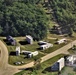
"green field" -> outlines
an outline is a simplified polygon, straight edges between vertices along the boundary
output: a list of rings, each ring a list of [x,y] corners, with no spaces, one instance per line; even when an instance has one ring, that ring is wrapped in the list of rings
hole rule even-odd
[[[62,75],[76,75],[76,72],[75,72],[73,67],[64,67],[64,68],[61,72]]]
[[[20,46],[22,52],[22,50],[30,51],[34,52],[32,51],[39,51],[39,55],[34,57],[34,58],[25,58],[25,55],[20,54],[20,56],[12,55],[10,55],[11,52],[15,52],[16,46],[8,45],[6,45],[8,49],[9,55],[9,61],[8,59],[9,63],[10,64],[14,65],[15,62],[19,62],[22,61],[26,63],[24,64],[26,64],[34,60],[35,57],[36,58],[41,58],[43,56],[47,55],[47,54],[52,52],[64,46],[65,44],[64,43],[59,45],[55,44],[56,40],[57,39],[43,39],[46,41],[53,44],[54,46],[49,48],[45,50],[38,50],[39,46],[37,41],[34,41],[34,44],[30,45],[31,44],[28,44],[24,45],[26,44],[23,45],[19,43],[19,41],[23,41],[24,42],[25,41],[25,37],[21,38],[23,37],[17,37],[15,38],[17,42],[17,46]],[[68,41],[68,43],[69,43],[69,42]]]

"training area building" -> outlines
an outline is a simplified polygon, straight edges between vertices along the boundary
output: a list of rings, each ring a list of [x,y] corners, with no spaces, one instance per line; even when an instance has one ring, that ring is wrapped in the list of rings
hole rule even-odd
[[[54,71],[61,71],[62,69],[65,65],[65,60],[66,59],[62,58],[60,59],[55,63],[53,64],[55,65],[51,66],[51,70]]]
[[[26,35],[26,40],[29,44],[33,44],[33,39],[30,35]]]
[[[47,48],[53,47],[53,44],[47,42],[41,41],[39,41],[38,44],[40,45],[39,49],[42,50],[49,49]]]
[[[10,44],[11,43],[12,45],[16,45],[16,41],[13,37],[9,35],[9,36],[6,37],[6,38]]]
[[[40,53],[38,51],[34,51],[34,52],[22,50],[22,52],[20,52],[26,56],[28,57],[26,58],[30,58],[34,56],[36,56]]]

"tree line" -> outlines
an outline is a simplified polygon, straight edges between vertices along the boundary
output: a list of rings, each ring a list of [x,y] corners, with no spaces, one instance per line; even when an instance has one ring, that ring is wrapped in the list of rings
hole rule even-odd
[[[3,0],[1,1],[0,2],[0,35],[5,36],[9,35],[16,36],[21,36],[30,35],[34,37],[34,38],[39,40],[40,39],[44,38],[47,34],[48,24],[48,19],[43,9],[40,5],[36,4],[41,0],[20,0],[22,1],[18,0],[17,1],[15,0]]]
[[[67,27],[68,30],[69,28],[71,34],[73,30],[74,31],[76,32],[76,0],[50,0],[50,3],[52,8],[54,12],[54,16],[56,20],[59,24],[60,25],[64,27]],[[64,28],[64,29],[65,29],[66,28]]]

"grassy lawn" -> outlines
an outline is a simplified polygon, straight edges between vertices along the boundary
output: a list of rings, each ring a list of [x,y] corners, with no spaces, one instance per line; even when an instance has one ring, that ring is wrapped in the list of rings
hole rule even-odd
[[[20,56],[12,55],[10,55],[11,52],[15,52],[15,50],[16,46],[8,46],[9,56],[9,64],[15,65],[13,64],[16,62],[20,62],[21,61],[25,62],[25,64],[29,63],[34,60],[34,59],[35,58],[39,58],[43,56],[43,54],[39,53],[39,55],[34,57],[34,58],[30,58],[25,58],[25,55],[20,54]]]
[[[63,43],[59,45],[60,44],[55,44],[56,40],[57,39],[49,39],[45,40],[48,41],[48,42],[53,44],[53,47],[51,47],[47,49],[42,51],[44,53],[50,53],[66,45],[65,43]],[[69,40],[67,44],[69,43],[70,42]]]
[[[45,70],[45,69],[49,67],[59,59],[65,55],[61,54],[59,55],[58,55],[42,63],[41,64],[41,68],[39,70],[33,71],[28,70],[24,70],[20,72],[15,74],[16,75],[57,75],[57,72],[49,72]],[[43,73],[43,71],[44,71],[44,72]]]
[[[33,42],[35,43],[31,45],[30,44],[26,44],[22,45],[18,42],[21,41],[25,41],[24,38],[25,38],[24,36],[22,40],[22,36],[21,38],[16,37],[15,39],[17,40],[17,44],[19,47],[20,45],[21,51],[23,50],[30,51],[34,52],[33,51],[39,51],[39,55],[38,55],[33,58],[25,58],[25,55],[20,54],[20,56],[12,55],[10,55],[11,52],[15,52],[16,46],[6,45],[8,49],[9,55],[9,64],[15,65],[14,64],[15,62],[19,62],[22,61],[26,63],[26,64],[34,60],[34,58],[40,58],[45,55],[54,51],[64,46],[65,44],[64,43],[59,45],[53,43],[57,42],[56,41],[56,39],[43,39],[46,41],[50,43],[54,44],[54,46],[47,49],[43,51],[39,50],[38,50],[39,46],[37,41]],[[18,38],[19,39],[17,39],[17,38]],[[21,39],[21,40],[20,41],[20,39]]]
[[[62,72],[62,75],[76,75],[76,73],[73,69],[73,67],[66,67],[62,70],[61,74]]]
[[[43,54],[50,53],[64,46],[65,44],[66,46],[66,44],[63,43],[59,45],[54,43],[57,41],[55,40],[57,39],[43,39],[46,41],[53,44],[54,46],[49,48],[45,50],[38,50],[38,47],[39,49],[39,45],[37,43],[39,42],[33,42],[35,43],[31,45],[27,44],[29,45],[21,45],[21,49],[24,50],[32,51],[36,51],[37,50],[41,52],[43,52]],[[69,43],[69,40],[68,43],[67,44]]]
[[[68,50],[70,54],[76,54],[76,50],[70,49]]]

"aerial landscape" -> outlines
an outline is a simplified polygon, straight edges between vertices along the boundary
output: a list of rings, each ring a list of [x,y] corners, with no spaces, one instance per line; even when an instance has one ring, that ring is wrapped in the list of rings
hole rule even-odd
[[[76,75],[76,0],[0,0],[0,75]]]

